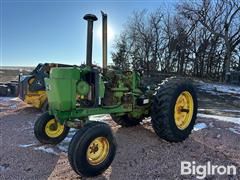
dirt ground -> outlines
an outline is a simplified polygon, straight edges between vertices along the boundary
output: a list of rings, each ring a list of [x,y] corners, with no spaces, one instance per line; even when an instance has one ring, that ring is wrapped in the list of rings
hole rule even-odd
[[[211,93],[203,91],[199,91],[199,114],[196,124],[192,133],[188,139],[181,143],[170,143],[161,139],[156,135],[151,127],[150,119],[145,119],[141,125],[129,128],[124,128],[114,123],[108,115],[92,117],[93,119],[103,121],[107,123],[111,126],[116,138],[118,146],[116,156],[111,166],[101,175],[93,178],[79,177],[71,168],[68,162],[67,153],[67,148],[70,141],[76,130],[71,130],[67,138],[57,146],[43,145],[36,140],[33,133],[34,122],[41,112],[23,103],[17,98],[0,97],[0,179],[9,179],[13,180],[24,179],[49,179],[53,180],[58,179],[196,179],[196,176],[180,176],[180,169],[181,161],[194,161],[200,165],[205,165],[210,160],[211,164],[220,165],[235,165],[237,168],[237,175],[225,175],[207,176],[207,179],[240,179],[240,122],[240,99],[239,94],[230,93],[226,94]]]
[[[159,138],[153,131],[149,120],[145,119],[141,125],[129,128],[123,128],[113,123],[108,116],[103,116],[105,122],[111,125],[117,139],[118,147],[116,156],[112,164],[105,173],[92,179],[189,179],[195,179],[195,176],[180,176],[180,165],[181,161],[196,161],[197,164],[205,164],[210,160],[212,164],[229,165],[234,165],[238,167],[238,172],[236,176],[208,176],[207,179],[240,179],[240,146],[239,142],[240,134],[240,125],[208,118],[197,118],[197,125],[205,124],[206,128],[198,129],[198,125],[187,140],[182,143],[169,143]],[[66,141],[57,146],[42,146],[35,138],[33,132],[33,126],[35,119],[42,113],[35,109],[27,106],[16,98],[7,98],[1,99],[1,106],[2,112],[0,113],[1,137],[0,167],[1,179],[81,179],[71,168],[68,162],[66,153],[68,144],[75,131],[71,131],[69,136]],[[88,179],[83,177],[82,179]]]

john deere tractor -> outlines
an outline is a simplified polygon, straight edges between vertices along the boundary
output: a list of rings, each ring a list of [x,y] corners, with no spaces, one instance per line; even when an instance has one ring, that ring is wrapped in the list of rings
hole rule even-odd
[[[100,174],[109,167],[113,160],[116,152],[116,141],[110,127],[105,123],[97,121],[90,121],[88,117],[92,115],[103,114],[110,114],[113,120],[117,123],[123,126],[131,126],[138,125],[143,118],[151,116],[152,127],[158,136],[170,142],[180,142],[186,139],[192,131],[195,122],[197,111],[197,99],[195,91],[189,80],[181,78],[169,78],[165,80],[159,85],[150,87],[142,83],[140,74],[135,71],[124,71],[107,69],[107,15],[102,12],[103,26],[103,68],[92,65],[92,52],[93,22],[97,20],[97,16],[90,14],[85,15],[84,19],[88,21],[87,48],[86,64],[78,67],[60,67],[51,69],[49,78],[45,78],[46,90],[49,106],[49,111],[41,115],[37,120],[35,124],[34,131],[36,137],[41,143],[50,144],[58,144],[66,137],[70,128],[75,128],[79,129],[73,137],[69,145],[68,152],[68,156],[70,164],[76,173],[83,176],[94,176]]]

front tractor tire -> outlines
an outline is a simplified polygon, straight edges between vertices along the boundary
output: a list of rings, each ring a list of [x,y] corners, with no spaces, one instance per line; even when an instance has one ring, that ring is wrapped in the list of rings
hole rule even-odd
[[[112,133],[111,128],[107,124],[99,122],[89,122],[82,128],[76,132],[71,141],[69,145],[68,152],[68,158],[71,166],[74,171],[78,174],[82,176],[90,177],[95,176],[100,174],[108,168],[111,164],[115,156],[116,150],[116,141]]]
[[[60,143],[66,137],[68,133],[70,128],[66,126],[61,124],[57,121],[53,115],[49,115],[49,114],[50,113],[46,112],[39,117],[35,123],[34,128],[34,132],[35,136],[41,143],[46,144],[52,144],[54,145]]]
[[[152,125],[154,130],[158,136],[168,141],[173,142],[180,142],[186,139],[190,135],[195,123],[197,112],[198,105],[196,92],[191,82],[183,78],[168,78],[160,85],[155,95],[151,111]]]

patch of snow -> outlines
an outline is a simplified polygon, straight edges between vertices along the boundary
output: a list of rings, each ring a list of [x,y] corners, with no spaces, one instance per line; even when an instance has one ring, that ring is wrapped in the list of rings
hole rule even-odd
[[[21,99],[17,97],[13,98],[12,98],[9,100],[16,101],[21,101]]]
[[[230,131],[236,134],[239,134],[240,136],[240,128],[229,128]]]
[[[203,81],[199,82],[199,89],[202,90],[215,94],[217,94],[217,92],[223,93],[227,93],[240,94],[240,87],[238,86],[228,85],[222,84],[210,83],[202,82]]]
[[[70,128],[69,132],[76,132],[76,129],[74,128]]]
[[[76,132],[77,130],[73,128],[71,128],[67,136],[61,143],[57,145],[58,149],[62,151],[63,152],[67,152],[69,144],[72,138]]]
[[[236,110],[226,109],[200,109],[202,108],[198,109],[198,111],[204,112],[205,111],[213,111],[226,112],[239,113],[240,113],[240,110]]]
[[[11,97],[0,97],[0,101],[3,102],[7,102],[11,100],[13,98]]]
[[[16,98],[10,97],[0,97],[0,103],[1,109],[0,107],[0,112],[4,112],[5,111],[18,109],[18,106],[20,102],[20,99],[15,97]]]
[[[68,152],[68,148],[69,147],[65,146],[58,145],[58,148],[63,152]]]
[[[110,115],[106,114],[102,114],[100,115],[95,115],[89,116],[89,120],[96,121],[101,121],[111,118]]]
[[[3,102],[16,101],[22,101],[17,97],[0,97],[0,101]]]
[[[41,146],[39,147],[35,147],[34,150],[41,151],[45,152],[46,153],[57,155],[59,155],[59,153],[55,152],[53,148],[45,147],[46,146]]]
[[[198,123],[194,125],[194,129],[192,130],[197,131],[208,127],[207,126],[205,123],[204,123]]]
[[[74,133],[78,130],[74,128],[70,128],[69,133],[72,134],[76,134]]]
[[[17,109],[17,105],[15,104],[11,105],[8,107],[11,109]]]
[[[214,127],[213,122],[210,122],[209,125],[212,129]]]
[[[207,118],[211,118],[222,121],[236,123],[236,124],[240,124],[240,116],[239,118],[235,117],[223,116],[216,115],[212,115],[200,113],[197,114],[198,117]]]
[[[31,143],[33,144],[20,144],[17,146],[24,148],[30,147],[36,145],[36,143]]]
[[[67,137],[62,141],[66,142],[70,142],[72,138],[73,137]]]
[[[146,118],[142,120],[142,123],[151,123],[151,118]]]
[[[2,172],[8,169],[9,165],[10,164],[3,164],[1,165],[0,166],[0,172]]]

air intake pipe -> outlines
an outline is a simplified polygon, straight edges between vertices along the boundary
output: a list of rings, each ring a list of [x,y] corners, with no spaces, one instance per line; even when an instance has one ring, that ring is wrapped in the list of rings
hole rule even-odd
[[[92,64],[92,50],[93,34],[93,22],[97,20],[97,17],[95,15],[91,14],[87,14],[84,16],[84,20],[88,21],[87,34],[87,40],[86,55],[86,64],[87,66],[91,66]]]

